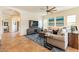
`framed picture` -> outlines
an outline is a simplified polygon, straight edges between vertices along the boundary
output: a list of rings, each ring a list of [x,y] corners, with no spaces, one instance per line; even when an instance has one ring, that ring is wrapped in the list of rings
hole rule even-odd
[[[62,16],[58,17],[56,17],[56,26],[64,26],[64,17]]]
[[[4,26],[8,26],[8,22],[4,22]]]
[[[49,18],[48,21],[48,25],[50,26],[54,26],[55,25],[54,18]]]

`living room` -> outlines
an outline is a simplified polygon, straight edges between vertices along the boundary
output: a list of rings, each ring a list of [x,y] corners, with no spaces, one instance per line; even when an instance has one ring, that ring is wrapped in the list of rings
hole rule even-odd
[[[0,3],[0,59],[79,59],[79,0],[1,0]]]
[[[48,51],[48,50],[52,52],[66,52],[64,51],[70,52],[70,51],[74,52],[79,50],[78,48],[79,48],[78,38],[79,20],[78,21],[79,17],[78,18],[79,14],[79,7],[73,6],[68,7],[70,6],[17,6],[9,7],[11,6],[7,7],[7,6],[5,7],[0,7],[2,8],[1,11],[1,21],[0,19],[1,23],[1,30],[2,28],[1,33],[2,31],[1,35],[1,39],[2,39],[4,38],[5,40],[3,40],[4,44],[3,48],[4,47],[5,49],[0,51],[34,51],[34,52],[36,51],[40,52],[38,51],[44,51],[44,50],[40,50],[42,49],[46,49],[45,50],[46,51]],[[9,22],[10,26],[9,24],[9,30],[5,32],[3,30],[3,26],[2,24],[3,20],[8,20],[11,22]],[[25,43],[29,41],[27,40],[32,41],[30,48],[35,48],[35,49],[27,49],[27,48],[30,44],[26,44],[24,48],[23,47],[22,49],[20,44],[18,46],[18,43],[20,43],[23,45]],[[19,41],[15,40],[16,41],[12,41],[9,39],[18,39],[19,37]],[[13,47],[12,50],[11,49],[15,44],[16,45],[17,42],[17,49],[15,45],[15,49]],[[14,26],[15,25],[17,24],[17,21],[19,21],[19,26]],[[39,46],[41,46],[41,48],[37,48],[35,47],[36,45]],[[13,24],[13,26],[12,25],[12,20],[15,20]],[[17,32],[15,28],[16,28],[18,27],[18,31]],[[12,44],[11,43],[11,42],[15,42],[14,45]],[[33,41],[35,44],[35,46],[33,45],[32,44]],[[24,41],[21,41],[23,37]],[[7,46],[9,48],[6,48],[6,44]],[[6,39],[7,39],[9,40],[6,41]],[[5,23],[4,21],[3,25]],[[22,38],[20,37],[21,35],[22,37]],[[36,48],[38,50],[35,50]],[[19,34],[14,34],[17,33]],[[6,42],[9,41],[8,43]],[[11,44],[12,46],[10,46]],[[26,50],[25,48],[26,46]]]
[[[42,18],[41,22],[42,20],[41,26],[42,24],[41,28],[42,29],[38,28],[41,32],[40,33],[37,29],[36,32],[38,32],[34,34],[34,33],[30,35],[29,34],[25,36],[31,39],[35,42],[41,45],[42,46],[46,47],[47,48],[51,51],[57,51],[55,52],[64,51],[78,51],[78,46],[79,42],[78,44],[78,39],[74,41],[74,39],[77,37],[72,37],[74,38],[72,44],[71,41],[73,40],[69,41],[69,39],[72,39],[71,36],[72,38],[71,34],[68,33],[72,33],[73,30],[73,34],[74,33],[78,34],[78,29],[79,25],[78,20],[79,22],[78,17],[79,13],[78,9],[79,11],[79,7],[69,7],[65,6],[64,8],[64,6],[60,6],[58,10],[57,7],[58,9],[57,5],[56,7],[51,8],[54,9],[52,8],[57,8],[53,10],[55,10],[54,12],[52,9],[52,12],[47,12],[47,15],[44,14],[42,17]],[[63,29],[63,32],[59,35],[55,36],[57,35],[52,35],[55,34],[59,34],[56,32],[59,32],[59,30],[62,31]],[[32,30],[26,32],[29,32],[34,31],[32,26],[31,28]],[[48,36],[48,38],[47,36],[45,37],[42,36],[45,34],[49,35]],[[62,42],[56,41],[55,41],[55,39],[58,39]],[[74,26],[74,29],[71,30],[71,26],[73,28]],[[47,8],[51,9],[50,7],[49,5]],[[43,38],[46,38],[46,39],[45,42]],[[64,39],[63,43],[62,41],[61,38],[62,39]],[[49,34],[49,32],[52,33],[54,34],[50,34]],[[40,37],[44,37],[42,38],[40,38]],[[60,21],[57,21],[58,20]],[[66,36],[63,36],[64,35]]]

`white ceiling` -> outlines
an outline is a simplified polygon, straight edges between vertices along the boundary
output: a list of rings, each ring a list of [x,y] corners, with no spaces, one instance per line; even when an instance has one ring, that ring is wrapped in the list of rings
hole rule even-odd
[[[46,6],[10,6],[11,7],[16,9],[23,10],[27,11],[31,13],[31,11],[33,15],[36,14],[34,15],[39,15],[47,13],[46,12]],[[9,7],[6,6],[4,7],[0,7],[0,11],[2,9],[3,14],[8,15],[19,15],[18,11],[16,11],[12,9],[7,8],[10,7],[8,6]],[[74,6],[55,6],[57,11],[56,12],[65,10],[70,9],[76,7]],[[53,7],[54,6],[49,6],[49,9]]]
[[[20,14],[20,13],[14,10],[10,9],[5,9],[1,12],[5,15],[15,16],[19,16]]]
[[[31,12],[37,12],[46,11],[46,6],[12,6],[19,9],[24,10]],[[76,7],[77,6],[55,6],[57,11],[61,11],[69,9]],[[52,8],[54,6],[49,6],[49,8]]]

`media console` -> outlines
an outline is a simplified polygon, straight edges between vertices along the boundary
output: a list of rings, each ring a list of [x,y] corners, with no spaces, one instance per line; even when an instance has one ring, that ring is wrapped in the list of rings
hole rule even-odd
[[[28,29],[27,30],[27,35],[35,34],[41,31],[41,29],[39,28],[30,28]]]

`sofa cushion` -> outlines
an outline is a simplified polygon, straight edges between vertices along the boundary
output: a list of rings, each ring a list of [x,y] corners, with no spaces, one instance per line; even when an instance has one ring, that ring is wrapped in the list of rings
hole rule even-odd
[[[60,35],[53,35],[53,39],[57,40],[64,41],[64,36]]]
[[[64,33],[63,29],[59,29],[57,35],[64,35]]]

